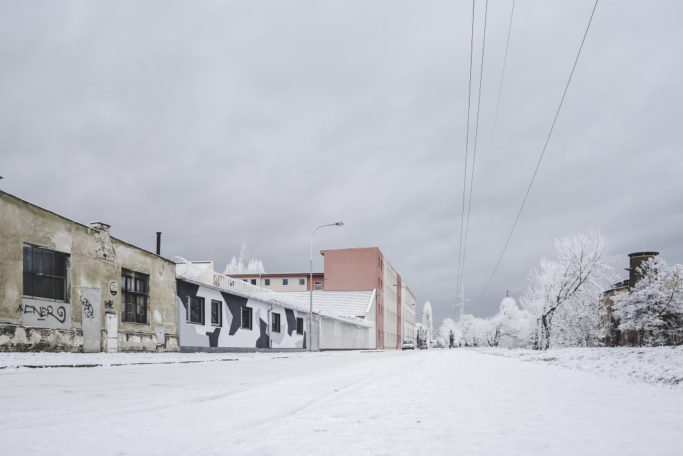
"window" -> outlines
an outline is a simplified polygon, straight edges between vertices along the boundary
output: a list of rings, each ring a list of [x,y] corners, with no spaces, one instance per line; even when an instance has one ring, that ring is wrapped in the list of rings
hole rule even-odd
[[[304,278],[300,278],[299,281],[299,285],[305,285],[305,280]]]
[[[149,276],[138,272],[122,269],[121,284],[121,300],[122,305],[121,316],[123,322],[147,323],[147,306],[149,291]]]
[[[283,278],[282,281],[282,285],[284,286],[288,286],[288,280],[287,278]]]
[[[302,335],[304,332],[304,319],[302,318],[297,318],[296,321],[297,327],[297,331],[296,329],[297,334]]]
[[[257,283],[256,279],[251,279],[251,283],[252,285],[256,285],[256,281]]]
[[[211,324],[215,326],[222,326],[222,301],[212,300],[211,303]]]
[[[266,286],[270,286],[270,278],[266,278],[265,280],[265,284]]]
[[[252,308],[246,307],[242,307],[242,323],[241,327],[245,329],[252,329]]]
[[[314,284],[314,290],[322,290],[322,281],[315,281]]]
[[[205,301],[203,297],[190,297],[189,310],[189,317],[188,322],[195,324],[199,324],[203,325],[205,320],[205,313],[204,309]]]
[[[248,279],[241,279],[245,282],[248,282]]]
[[[281,329],[280,322],[280,314],[278,313],[273,313],[272,316],[272,332],[274,332],[279,333]]]
[[[66,281],[69,254],[67,254],[27,244],[23,244],[23,296],[48,299],[66,302],[66,292],[67,288]]]

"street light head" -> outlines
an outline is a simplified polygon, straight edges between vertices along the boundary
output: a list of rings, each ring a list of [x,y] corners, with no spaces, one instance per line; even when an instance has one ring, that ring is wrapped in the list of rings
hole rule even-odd
[[[340,222],[336,222],[335,225],[340,226],[340,227],[344,225],[344,222],[338,221]]]

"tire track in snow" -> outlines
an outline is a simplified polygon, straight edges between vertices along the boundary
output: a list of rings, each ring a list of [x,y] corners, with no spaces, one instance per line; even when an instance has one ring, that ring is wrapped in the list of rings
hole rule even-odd
[[[331,391],[327,391],[309,400],[302,405],[293,408],[264,418],[255,419],[241,425],[231,427],[231,435],[212,440],[202,446],[193,448],[181,454],[185,456],[216,454],[224,454],[227,443],[234,438],[234,434],[239,433],[240,438],[233,443],[239,444],[261,434],[263,429],[271,426],[274,422],[294,416],[322,405],[332,400],[337,400],[349,394],[356,389],[381,377],[407,369],[403,359],[396,363],[394,358],[383,360],[381,368],[362,378],[343,385]],[[425,356],[421,356],[414,360],[413,367],[425,362]],[[274,386],[270,383],[269,387]]]

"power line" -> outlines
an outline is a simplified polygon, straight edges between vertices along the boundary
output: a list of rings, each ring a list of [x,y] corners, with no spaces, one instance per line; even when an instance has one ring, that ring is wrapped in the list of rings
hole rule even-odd
[[[462,288],[464,278],[466,254],[469,230],[469,225],[472,201],[473,188],[477,149],[481,99],[482,89],[482,84],[484,69],[485,51],[487,24],[488,4],[488,0],[485,1],[484,19],[482,41],[482,49],[481,54],[477,102],[474,141],[472,164],[470,179],[470,187],[468,203],[467,216],[465,226],[465,235],[464,239],[461,259],[462,263],[459,288]]]
[[[512,3],[509,20],[507,37],[503,63],[500,80],[496,107],[489,150],[492,153],[496,132],[498,119],[502,96],[505,73],[508,57],[511,33],[515,4],[515,0],[512,0]]]
[[[597,7],[599,0],[595,0],[594,6],[591,13],[569,76],[566,84],[552,123],[527,189],[512,226],[507,238],[505,245],[487,282],[482,292],[476,300],[475,305],[480,301],[488,289],[502,261],[502,259],[507,249],[524,207],[545,153],[556,124],[579,59]]]
[[[465,162],[463,177],[463,186],[462,199],[461,214],[460,235],[458,257],[458,266],[456,278],[456,289],[459,288],[461,269],[461,261],[462,251],[463,233],[465,206],[467,177],[467,169],[469,145],[469,137],[470,115],[471,107],[472,85],[473,51],[475,16],[475,0],[472,0],[471,34],[470,47],[469,79],[468,86],[468,95],[467,116],[466,129],[465,152]]]

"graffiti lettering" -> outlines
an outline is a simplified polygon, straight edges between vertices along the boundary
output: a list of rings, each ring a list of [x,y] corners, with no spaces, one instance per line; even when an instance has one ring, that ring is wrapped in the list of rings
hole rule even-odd
[[[55,319],[61,323],[64,323],[66,319],[66,308],[63,306],[57,306],[56,312],[51,305],[43,306],[36,306],[28,304],[24,306],[20,304],[18,311],[24,314],[33,314],[38,315],[37,320],[42,321],[46,319],[46,317],[51,317]]]
[[[81,297],[81,301],[83,309],[83,312],[86,317],[90,319],[94,318],[94,310],[92,304],[86,299],[88,298]]]
[[[105,303],[105,308],[109,309],[113,309],[113,300],[106,300]]]

